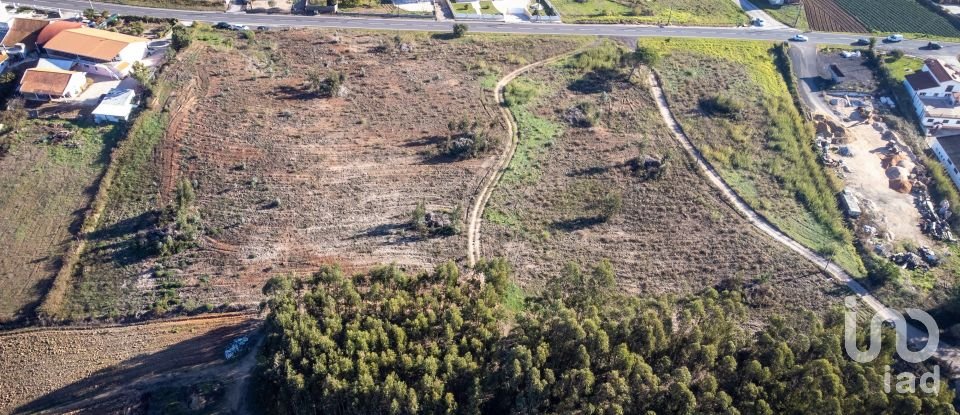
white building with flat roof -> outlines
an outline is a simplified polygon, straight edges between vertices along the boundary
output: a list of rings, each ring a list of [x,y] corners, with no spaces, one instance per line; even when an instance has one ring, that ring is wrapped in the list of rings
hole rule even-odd
[[[936,59],[928,59],[921,70],[905,77],[904,84],[907,91],[911,95],[912,104],[923,126],[932,129],[960,129],[960,71],[955,67]]]

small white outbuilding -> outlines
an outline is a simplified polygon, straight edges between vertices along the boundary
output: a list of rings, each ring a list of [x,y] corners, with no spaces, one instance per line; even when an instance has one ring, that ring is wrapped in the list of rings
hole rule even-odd
[[[131,113],[135,106],[134,101],[136,95],[133,89],[113,89],[104,95],[99,105],[92,111],[95,123],[128,121]]]

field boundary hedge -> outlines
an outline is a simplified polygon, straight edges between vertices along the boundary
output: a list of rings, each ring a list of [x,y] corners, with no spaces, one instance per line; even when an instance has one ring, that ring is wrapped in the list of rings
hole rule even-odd
[[[798,87],[798,81],[793,71],[792,63],[788,55],[789,46],[786,42],[782,42],[775,45],[771,50],[774,55],[774,61],[775,65],[785,81],[788,91],[792,97],[793,103],[803,117],[808,118],[809,114],[807,110],[803,105],[800,98]]]

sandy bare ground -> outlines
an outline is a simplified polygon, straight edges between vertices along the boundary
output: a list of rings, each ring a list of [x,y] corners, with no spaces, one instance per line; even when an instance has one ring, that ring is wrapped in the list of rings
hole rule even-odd
[[[868,125],[856,120],[846,124],[848,134],[853,138],[846,145],[853,151],[853,157],[841,157],[852,171],[846,174],[845,181],[863,200],[867,200],[878,216],[878,220],[892,235],[894,240],[908,240],[921,245],[928,245],[932,242],[920,229],[921,216],[915,205],[914,198],[910,193],[900,193],[890,188],[888,179],[882,164],[883,159],[890,154],[885,148],[887,141],[883,140],[881,132],[873,125]],[[915,164],[918,162],[908,153]]]

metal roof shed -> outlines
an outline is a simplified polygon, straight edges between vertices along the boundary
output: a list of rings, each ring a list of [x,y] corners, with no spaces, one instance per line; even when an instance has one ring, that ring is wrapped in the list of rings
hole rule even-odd
[[[132,89],[115,89],[105,94],[101,102],[92,112],[96,123],[128,121],[130,114],[135,106],[133,102],[136,95]]]

